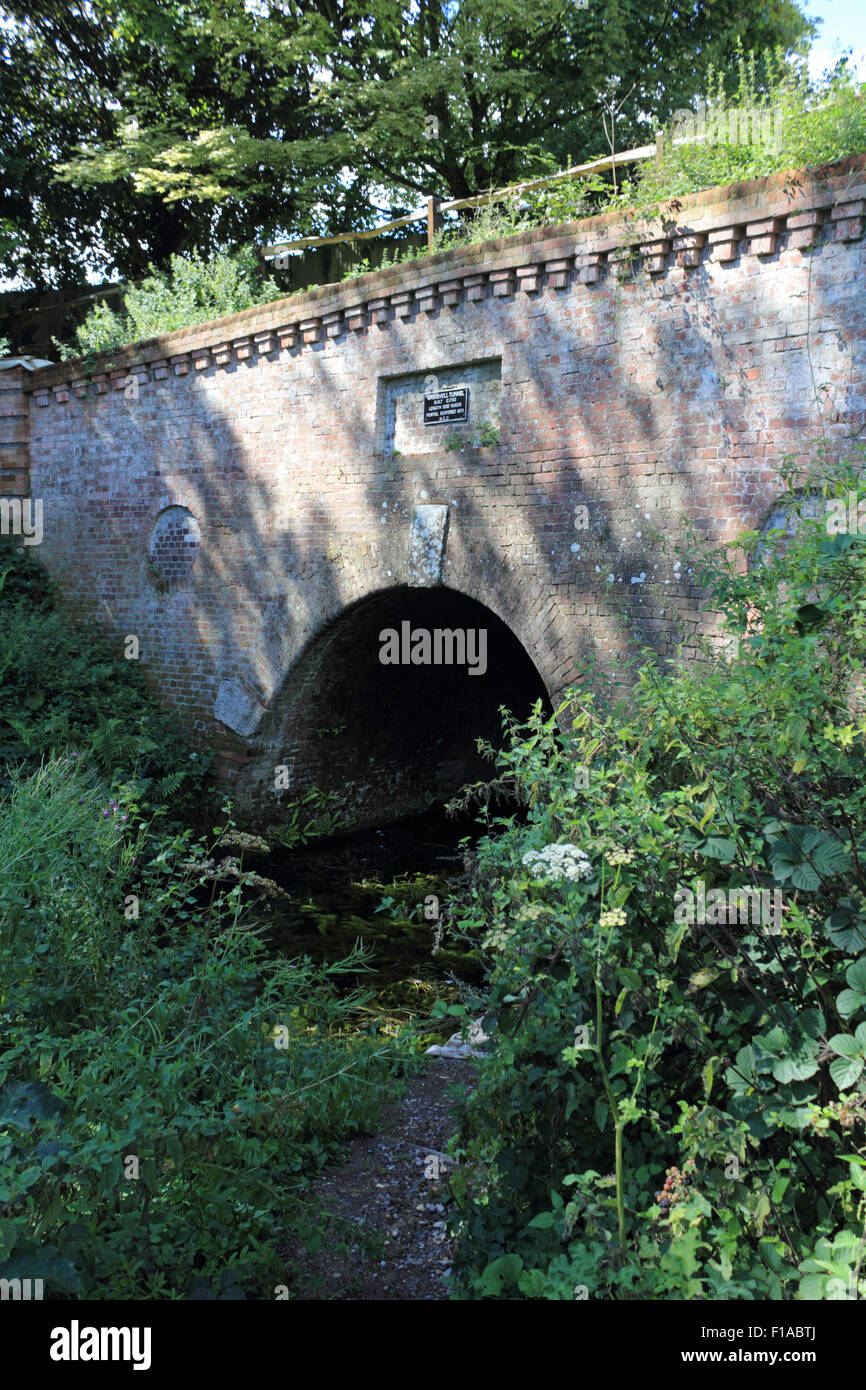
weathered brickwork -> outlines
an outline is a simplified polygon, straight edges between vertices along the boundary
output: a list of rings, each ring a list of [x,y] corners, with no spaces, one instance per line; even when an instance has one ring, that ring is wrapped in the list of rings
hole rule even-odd
[[[398,624],[406,595],[425,585],[468,596],[498,615],[530,657],[553,701],[595,658],[610,670],[621,668],[634,627],[660,653],[701,626],[700,593],[655,537],[674,539],[684,517],[718,543],[766,520],[781,492],[777,466],[786,455],[807,456],[812,439],[846,451],[866,424],[864,381],[866,160],[832,166],[819,177],[778,176],[686,198],[668,219],[644,224],[609,215],[424,259],[135,346],[87,375],[77,362],[28,373],[32,495],[44,499],[43,557],[78,613],[98,622],[119,641],[134,633],[152,681],[203,745],[216,748],[247,800],[273,786],[275,765],[286,765],[293,788],[343,777],[352,806],[370,808],[383,794],[374,748],[348,751],[311,732],[340,720],[332,689],[351,700],[350,632]],[[423,426],[421,400],[427,375],[485,393],[484,413],[498,415],[499,445],[446,451],[451,425]],[[153,531],[167,508],[188,508],[197,526],[195,563],[169,584],[154,572],[154,557],[188,545],[169,526],[162,553]],[[417,571],[418,507],[448,508],[433,516],[431,578]],[[414,405],[403,383],[417,374]]]
[[[27,493],[30,464],[29,457],[29,396],[27,392],[27,379],[29,374],[25,368],[16,366],[0,372],[0,497],[10,498],[23,496]]]

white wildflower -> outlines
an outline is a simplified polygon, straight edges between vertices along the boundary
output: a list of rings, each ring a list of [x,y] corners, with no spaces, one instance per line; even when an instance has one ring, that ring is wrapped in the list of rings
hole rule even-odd
[[[621,847],[617,847],[604,855],[607,863],[614,866],[620,864],[631,864],[634,859],[634,851],[622,849]]]
[[[522,862],[529,870],[533,877],[548,881],[554,881],[564,877],[575,882],[590,877],[592,867],[585,852],[569,842],[548,844],[542,851],[530,851],[523,855]]]
[[[222,837],[221,845],[248,850],[258,851],[262,853],[270,853],[269,847],[265,841],[259,836],[236,830],[231,830]]]

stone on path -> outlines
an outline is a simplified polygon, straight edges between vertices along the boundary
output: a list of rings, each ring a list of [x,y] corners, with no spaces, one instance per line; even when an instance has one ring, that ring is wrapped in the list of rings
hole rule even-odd
[[[462,1033],[458,1031],[449,1037],[446,1043],[441,1045],[435,1044],[427,1049],[427,1054],[448,1059],[461,1060],[472,1057],[478,1057],[486,1055],[481,1045],[488,1041],[488,1036],[483,1032],[480,1020],[474,1022],[469,1026],[467,1038],[463,1038]]]

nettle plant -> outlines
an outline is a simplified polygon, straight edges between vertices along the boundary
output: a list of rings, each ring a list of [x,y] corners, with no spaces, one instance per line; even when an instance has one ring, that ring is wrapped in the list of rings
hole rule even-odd
[[[628,705],[613,708],[585,692],[571,695],[551,721],[534,717],[498,756],[500,779],[524,802],[521,816],[500,819],[479,847],[454,919],[479,942],[488,962],[484,1029],[494,1039],[462,1116],[456,1191],[457,1277],[469,1297],[832,1298],[866,1296],[866,842],[863,679],[866,537],[831,533],[820,515],[791,535],[765,536],[762,560],[750,564],[761,538],[751,533],[722,552],[683,551],[722,620],[724,642],[706,642],[700,660],[660,671],[656,657],[642,653]],[[678,913],[679,902],[731,903],[747,892],[782,895],[780,921],[718,908]],[[816,467],[805,484],[826,498],[864,492],[856,467]]]

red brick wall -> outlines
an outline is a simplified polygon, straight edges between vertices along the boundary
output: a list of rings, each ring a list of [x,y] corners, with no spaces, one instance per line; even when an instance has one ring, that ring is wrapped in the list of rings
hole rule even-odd
[[[0,497],[10,498],[26,495],[29,481],[29,399],[27,392],[28,371],[20,366],[0,371]]]
[[[296,786],[323,773],[323,752],[312,748],[292,703],[323,697],[310,653],[354,602],[408,584],[409,527],[415,506],[431,502],[450,508],[443,583],[486,604],[518,637],[554,699],[596,658],[612,670],[621,669],[631,625],[660,653],[701,625],[698,590],[653,538],[673,538],[687,516],[715,543],[762,524],[780,493],[778,463],[788,454],[803,458],[818,437],[844,451],[864,427],[864,212],[866,160],[833,165],[819,178],[780,176],[692,196],[655,224],[608,215],[441,255],[308,293],[133,347],[86,378],[80,362],[28,373],[32,491],[45,505],[41,558],[62,582],[71,605],[121,640],[134,633],[152,681],[198,738],[242,774],[239,788],[268,787],[276,764],[289,763]],[[499,445],[456,452],[440,447],[394,456],[386,428],[389,379],[418,374],[419,408],[425,375],[441,373],[450,385],[462,365],[491,364],[478,378],[498,379]],[[155,519],[169,505],[189,508],[201,531],[198,554],[187,581],[167,588],[149,568],[148,551]],[[214,718],[214,701],[224,681],[247,694],[250,734],[242,737]],[[575,530],[576,506],[586,505],[590,529]]]

